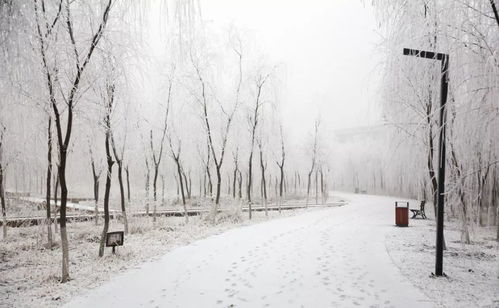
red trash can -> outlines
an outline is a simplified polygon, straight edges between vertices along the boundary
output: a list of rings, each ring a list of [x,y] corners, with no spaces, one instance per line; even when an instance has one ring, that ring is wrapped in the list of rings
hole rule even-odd
[[[396,201],[395,204],[395,222],[396,226],[402,227],[406,227],[408,226],[409,218],[409,202],[401,201]],[[407,206],[403,206],[404,203]]]

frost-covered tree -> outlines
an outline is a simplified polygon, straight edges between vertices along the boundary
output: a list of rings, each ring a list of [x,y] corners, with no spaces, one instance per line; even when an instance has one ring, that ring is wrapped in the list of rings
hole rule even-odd
[[[429,186],[433,201],[437,188],[434,167],[438,156],[434,138],[441,128],[437,124],[435,117],[439,110],[435,103],[438,99],[440,70],[435,61],[423,61],[402,56],[402,48],[407,47],[449,53],[450,61],[448,112],[448,154],[446,163],[451,171],[447,175],[446,196],[449,216],[458,216],[462,224],[462,241],[470,242],[469,225],[484,225],[486,221],[496,225],[498,219],[485,219],[497,210],[497,202],[492,197],[496,184],[490,173],[497,164],[499,154],[497,144],[499,116],[498,112],[499,90],[498,84],[499,68],[498,48],[499,44],[499,27],[494,1],[392,1],[378,0],[373,2],[382,29],[386,35],[384,42],[387,58],[383,83],[384,114],[388,122],[397,128],[392,136],[394,143],[405,144],[398,149],[411,147],[414,151],[409,154],[419,159],[403,164],[396,163],[404,158],[400,150],[396,158],[392,157],[390,169],[395,173],[387,175],[384,184],[391,187],[397,182],[390,179],[396,175],[399,179],[399,188],[402,181],[413,181],[403,177],[402,172],[409,164],[421,177],[419,186],[425,196]],[[419,171],[423,161],[426,166],[426,177]]]
[[[102,9],[98,17],[87,11],[77,3],[62,0],[54,7],[47,6],[44,0],[36,0],[33,4],[33,12],[35,23],[34,39],[38,42],[38,54],[45,82],[48,100],[51,106],[56,128],[59,159],[58,174],[61,190],[60,221],[60,228],[62,251],[62,282],[67,282],[69,278],[69,258],[68,239],[66,225],[66,209],[68,194],[68,188],[66,178],[67,157],[70,144],[73,125],[74,108],[80,98],[79,88],[83,82],[85,72],[104,33],[113,1],[110,0],[103,4]],[[88,20],[98,20],[96,30],[91,34],[88,46],[83,47],[83,41],[74,26],[81,22],[75,19],[75,5],[78,10],[77,17]],[[59,75],[61,71],[69,75],[69,80],[61,80]],[[67,50],[61,46],[67,47],[73,55],[61,54]]]

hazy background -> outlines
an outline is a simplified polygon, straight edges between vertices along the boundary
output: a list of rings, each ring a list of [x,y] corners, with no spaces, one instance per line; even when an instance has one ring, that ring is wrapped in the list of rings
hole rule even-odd
[[[368,125],[378,122],[379,112],[376,104],[380,70],[375,68],[381,64],[381,57],[377,54],[376,45],[380,40],[371,6],[360,1],[344,0],[315,0],[311,1],[267,0],[200,0],[201,13],[204,23],[214,28],[226,28],[233,26],[257,39],[258,48],[271,63],[277,63],[282,68],[284,81],[281,95],[282,117],[288,135],[301,142],[312,128],[314,120],[320,113],[322,122],[322,128],[327,134],[336,129]],[[158,23],[162,23],[161,4],[152,4],[150,43],[153,50],[164,50],[162,29],[166,26],[157,27]]]

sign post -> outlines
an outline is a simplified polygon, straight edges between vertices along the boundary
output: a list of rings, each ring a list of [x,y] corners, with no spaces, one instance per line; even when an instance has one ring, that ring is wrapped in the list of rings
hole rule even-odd
[[[117,231],[115,232],[108,232],[106,236],[106,247],[112,247],[112,253],[115,254],[115,247],[118,246],[123,246],[124,238],[124,232],[122,231]]]

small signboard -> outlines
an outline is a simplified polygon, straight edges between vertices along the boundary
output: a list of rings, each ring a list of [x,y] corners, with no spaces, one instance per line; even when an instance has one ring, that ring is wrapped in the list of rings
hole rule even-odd
[[[106,247],[113,247],[113,253],[114,251],[116,246],[122,246],[124,241],[124,232],[122,231],[118,231],[114,232],[108,232],[106,238]]]

